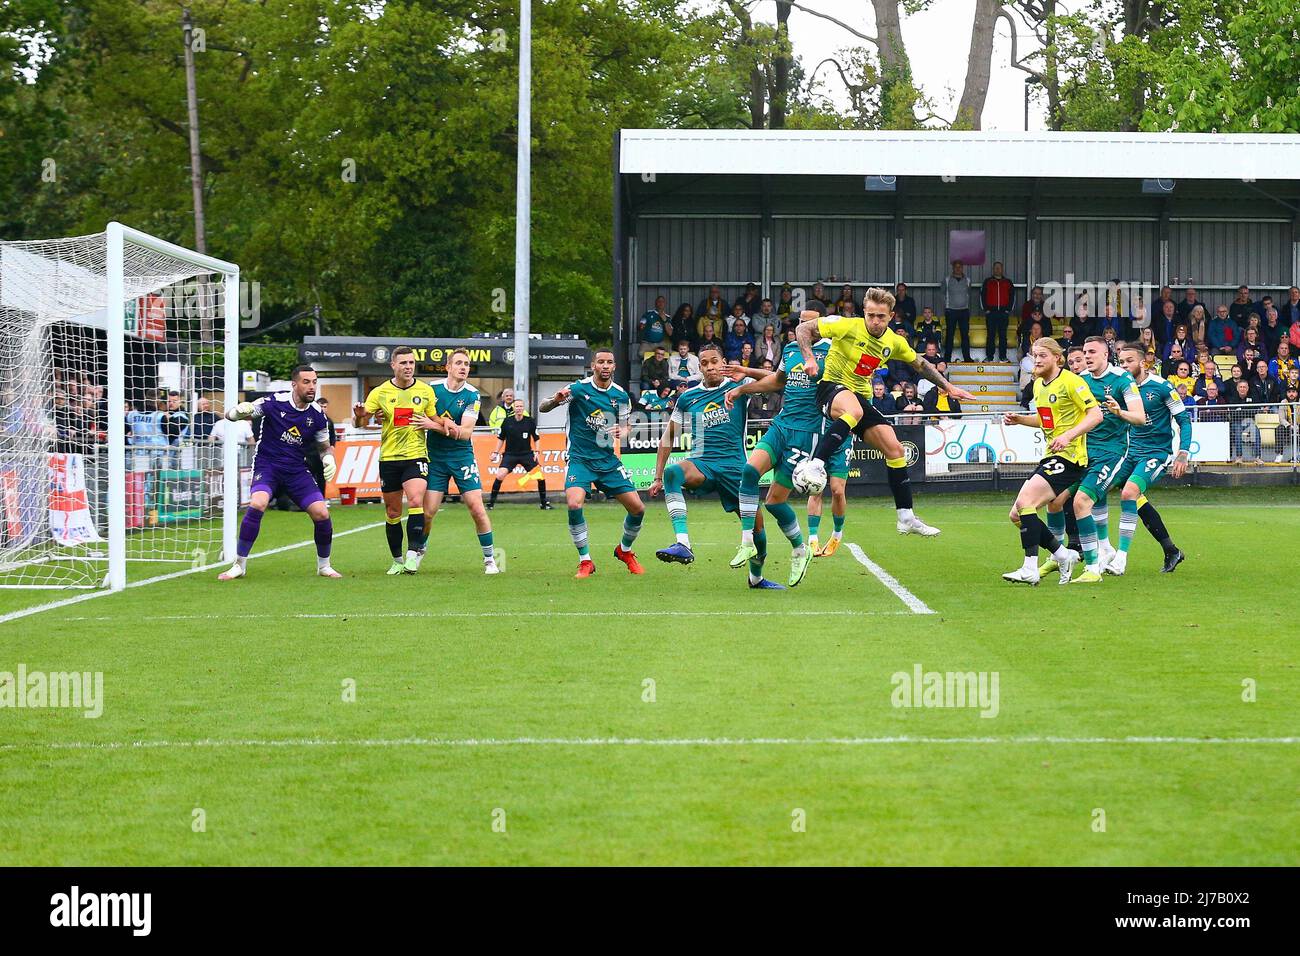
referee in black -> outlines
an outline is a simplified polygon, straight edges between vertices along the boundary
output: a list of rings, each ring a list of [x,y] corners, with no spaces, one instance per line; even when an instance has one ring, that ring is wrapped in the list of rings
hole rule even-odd
[[[526,414],[523,401],[516,399],[512,404],[512,414],[504,420],[500,428],[498,446],[493,457],[500,461],[487,508],[494,508],[504,478],[521,465],[527,472],[539,470],[536,480],[541,510],[553,510],[547,499],[545,478],[540,472],[534,444],[538,439],[535,420]]]

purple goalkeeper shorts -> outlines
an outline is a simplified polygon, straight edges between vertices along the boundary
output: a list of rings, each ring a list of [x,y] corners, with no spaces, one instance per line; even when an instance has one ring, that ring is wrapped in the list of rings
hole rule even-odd
[[[255,461],[251,492],[265,491],[273,500],[277,497],[278,491],[283,488],[300,509],[305,510],[314,503],[325,499],[304,461],[293,466]]]

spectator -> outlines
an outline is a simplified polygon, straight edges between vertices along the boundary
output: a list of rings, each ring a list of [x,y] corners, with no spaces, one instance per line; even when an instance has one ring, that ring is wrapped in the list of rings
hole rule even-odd
[[[1258,351],[1252,348],[1246,348],[1238,362],[1242,369],[1243,377],[1249,381],[1253,381],[1255,373],[1255,366],[1258,359],[1265,358]]]
[[[1177,303],[1174,301],[1171,288],[1167,285],[1161,287],[1160,294],[1152,304],[1153,316],[1153,330],[1158,340],[1162,342],[1167,341],[1172,333],[1174,323],[1177,317],[1176,313]]]
[[[1195,354],[1196,348],[1195,344],[1191,337],[1188,325],[1179,323],[1175,326],[1173,334],[1170,338],[1163,353],[1166,358],[1171,358],[1176,347],[1181,353],[1180,357],[1189,358]]]
[[[1028,352],[1033,340],[1046,335],[1051,336],[1051,324],[1042,313],[1037,306],[1031,306],[1028,318],[1022,321],[1018,327],[1016,333],[1019,350],[1023,353]],[[1036,327],[1038,332],[1031,337],[1031,331]]]
[[[647,411],[662,411],[673,407],[676,393],[674,387],[671,383],[665,383],[656,390],[642,390],[639,401]]]
[[[209,442],[213,440],[212,432],[218,417],[211,409],[211,401],[205,397],[200,397],[197,403],[197,411],[193,418],[192,431],[193,439],[197,442]]]
[[[910,340],[914,336],[917,316],[917,309],[915,299],[911,297],[907,283],[900,282],[896,284],[895,301],[895,309],[901,316],[909,331],[908,336]]]
[[[1111,364],[1117,364],[1117,352],[1119,343],[1114,329],[1108,327],[1103,330],[1102,337],[1106,345],[1108,352],[1108,362]]]
[[[665,297],[661,295],[655,299],[654,306],[643,314],[638,323],[640,332],[641,341],[648,344],[655,344],[662,343],[666,339],[671,340],[673,333],[673,325],[666,311],[667,305]]]
[[[1198,403],[1198,421],[1227,421],[1226,400],[1221,393],[1220,385],[1216,382],[1207,383],[1205,395]]]
[[[924,348],[926,344],[932,342],[938,345],[942,343],[942,334],[937,325],[937,319],[930,306],[925,306],[922,311],[919,325],[916,332],[916,340],[913,348]]]
[[[690,351],[689,341],[683,339],[678,341],[676,354],[669,362],[670,376],[674,383],[679,385],[682,383],[693,384],[701,378],[699,358]]]
[[[1287,340],[1287,328],[1282,324],[1278,311],[1274,309],[1262,320],[1259,329],[1262,340],[1270,354],[1276,354],[1278,343]]]
[[[1184,386],[1184,394],[1194,393],[1196,385],[1196,378],[1192,375],[1190,363],[1180,359],[1177,363],[1174,374],[1167,376],[1167,382],[1176,388],[1180,385]]]
[[[1176,386],[1176,392],[1186,408],[1191,409],[1196,406],[1196,399],[1191,395],[1189,395],[1187,386],[1181,383]]]
[[[854,296],[852,285],[846,282],[841,288],[839,296],[834,304],[834,308],[835,312],[841,315],[854,316],[859,314],[857,302]],[[852,311],[844,312],[843,308],[847,304]]]
[[[1262,342],[1258,331],[1253,328],[1247,328],[1241,335],[1241,340],[1237,348],[1237,352],[1239,359],[1244,356],[1247,350],[1254,350],[1258,356],[1268,357]]]
[[[688,303],[682,302],[673,315],[670,324],[675,331],[676,339],[684,338],[691,339],[696,336],[697,324],[694,318],[694,308]]]
[[[764,300],[760,297],[757,285],[751,281],[746,286],[739,304],[743,307],[745,317],[748,319],[758,312]]]
[[[250,447],[256,444],[251,421],[247,419],[231,422],[222,416],[214,423],[211,434],[215,440],[220,440],[223,444],[228,441],[235,441],[240,447]]]
[[[1116,307],[1112,302],[1108,301],[1104,307],[1104,311],[1097,321],[1097,324],[1100,330],[1100,334],[1105,334],[1107,330],[1112,330],[1117,337],[1120,332],[1123,322],[1118,314]]]
[[[1062,336],[1056,340],[1068,354],[1068,350],[1073,347],[1082,347],[1084,340],[1084,336],[1076,333],[1073,324],[1068,322],[1062,329]]]
[[[700,335],[703,336],[702,323],[708,319],[712,319],[716,326],[721,327],[723,322],[731,313],[730,307],[722,297],[720,286],[714,285],[710,287],[707,297],[700,304],[696,310],[697,325],[701,330]]]
[[[793,293],[792,287],[789,283],[785,283],[782,287],[776,311],[778,318],[784,321],[787,316],[794,312]]]
[[[1284,453],[1287,459],[1294,463],[1300,460],[1300,442],[1298,438],[1300,434],[1300,384],[1288,384],[1285,390],[1284,403],[1279,409],[1279,413],[1283,427],[1279,431],[1279,453],[1275,458],[1275,462],[1282,462]]]
[[[964,362],[971,362],[969,337],[970,301],[970,279],[965,275],[964,264],[959,260],[953,260],[952,265],[952,272],[944,281],[942,289],[944,297],[945,311],[944,310],[946,332],[944,354],[947,361],[952,362],[954,335],[960,330]]]
[[[804,308],[811,309],[814,303],[818,303],[822,306],[823,314],[832,314],[832,310],[823,284],[820,280],[815,282]]]
[[[1090,304],[1086,293],[1081,293],[1076,299],[1074,309],[1074,317],[1072,325],[1081,341],[1093,335],[1100,334],[1098,328],[1099,324],[1090,314]]]
[[[891,314],[890,322],[888,327],[893,331],[906,339],[910,344],[914,339],[915,335],[915,331],[908,323],[904,314],[896,305]]]
[[[1208,366],[1217,373],[1217,367],[1214,363],[1208,351],[1208,346],[1203,344],[1195,346],[1196,357],[1193,364],[1193,369],[1196,374],[1201,374]]]
[[[1292,356],[1290,344],[1286,339],[1278,342],[1275,356],[1269,365],[1269,374],[1280,382],[1285,381],[1290,371],[1300,368],[1300,363]]]
[[[1166,358],[1162,361],[1161,373],[1167,380],[1176,373],[1176,369],[1180,363],[1186,361],[1184,352],[1182,347],[1175,342],[1169,346]]]
[[[950,396],[942,389],[932,386],[924,395],[922,399],[922,406],[924,411],[936,419],[942,416],[961,414],[962,409],[960,403],[956,398]]]
[[[481,411],[479,418],[483,418],[483,412],[486,412],[486,417],[482,423],[496,434],[509,414],[508,410],[514,401],[514,393],[512,388],[507,387],[500,390],[496,397],[495,404],[488,408]]]
[[[987,333],[986,346],[986,361],[992,360],[1007,362],[1007,333],[1009,320],[1015,299],[1015,286],[1003,273],[1004,267],[1002,261],[995,261],[992,266],[992,274],[982,282],[980,297],[986,320]]]
[[[1275,404],[1281,401],[1282,391],[1279,382],[1270,375],[1269,366],[1267,360],[1261,358],[1256,361],[1253,371],[1253,388],[1255,396],[1260,403],[1267,404]]]
[[[706,345],[714,345],[722,350],[724,343],[724,336],[721,331],[722,327],[712,320],[707,318],[700,321],[698,330],[699,336],[695,351],[697,352]]]
[[[1153,330],[1149,328],[1140,331],[1137,338],[1136,343],[1142,347],[1146,351],[1158,350],[1159,346]]]
[[[1035,310],[1040,314],[1045,312],[1044,299],[1044,291],[1042,286],[1033,286],[1029,296],[1023,304],[1020,311],[1020,327],[1027,327],[1027,323],[1031,321],[1031,315]]]
[[[1216,390],[1216,394],[1221,394],[1223,390],[1223,383],[1217,372],[1216,366],[1210,360],[1196,376],[1192,389],[1194,396],[1203,397],[1207,395],[1210,387],[1213,386]]]
[[[837,300],[837,315],[844,317],[853,317],[857,316],[856,305],[851,298],[847,300],[843,299]]]
[[[1216,317],[1210,321],[1206,336],[1206,340],[1212,352],[1219,354],[1236,354],[1240,331],[1229,317],[1227,306],[1221,305],[1217,309]]]
[[[937,368],[942,368],[946,378],[946,369],[947,365],[939,354],[937,346],[933,343],[927,343],[923,355],[926,360]],[[926,380],[918,381],[917,388],[918,397],[924,398],[930,388],[934,387],[930,381]]]
[[[1253,419],[1254,410],[1240,407],[1260,404],[1249,383],[1244,378],[1236,380],[1227,397],[1229,407],[1233,463],[1241,463],[1246,456],[1251,455],[1259,462],[1258,432]],[[1234,366],[1234,372],[1239,368]]]
[[[667,351],[663,344],[657,344],[653,356],[643,362],[641,370],[641,385],[642,391],[658,392],[670,379]]]
[[[1238,287],[1236,297],[1228,308],[1229,317],[1243,330],[1247,327],[1249,316],[1256,314],[1255,305],[1249,294],[1249,287],[1244,284]]]
[[[1126,342],[1134,337],[1135,330],[1146,327],[1150,324],[1148,320],[1152,318],[1146,305],[1141,295],[1135,295],[1134,300],[1129,309],[1128,320],[1121,329],[1121,334]]]
[[[756,368],[760,366],[755,352],[753,343],[749,341],[745,341],[742,346],[742,350],[737,362],[742,366],[749,368]]]
[[[190,428],[191,424],[189,413],[182,408],[183,396],[179,390],[171,390],[167,392],[166,403],[166,410],[160,421],[161,427],[169,445],[176,447],[190,440]]]
[[[1277,308],[1278,322],[1284,329],[1300,323],[1300,287],[1290,286],[1287,300]],[[1264,317],[1267,318],[1267,312]]]
[[[726,334],[723,346],[724,356],[728,362],[735,362],[739,360],[742,354],[744,345],[748,344],[752,353],[754,342],[753,337],[749,330],[741,305],[737,303],[735,307],[736,316],[733,321],[730,331]]]
[[[781,321],[774,310],[772,301],[768,298],[763,298],[759,308],[750,318],[749,324],[753,336],[756,342],[764,337],[765,331],[770,329],[774,333],[779,329]]]
[[[884,381],[877,377],[873,382],[873,395],[871,403],[874,408],[879,411],[881,415],[890,416],[897,414],[898,408],[893,396],[887,391]]]
[[[766,392],[750,397],[749,414],[751,418],[762,421],[769,421],[781,411],[783,397],[781,392]],[[776,367],[770,363],[764,362],[761,367],[769,371]]]
[[[797,329],[799,322],[799,312],[792,312],[782,319],[781,330],[781,338],[783,345],[795,342]]]
[[[1185,291],[1183,301],[1178,303],[1176,309],[1176,313],[1178,320],[1186,322],[1191,326],[1190,318],[1191,312],[1199,303],[1196,289],[1189,286]]]
[[[897,402],[900,415],[899,424],[904,425],[916,425],[921,423],[919,416],[924,411],[924,407],[917,395],[915,383],[907,382],[902,385],[902,396]]]
[[[764,325],[762,332],[762,336],[756,345],[755,354],[760,366],[763,361],[771,362],[774,369],[779,363],[783,348],[782,342],[778,339],[775,328],[770,325]]]
[[[1256,305],[1255,310],[1262,320],[1266,317],[1269,310],[1275,308],[1274,298],[1270,295],[1264,295]]]

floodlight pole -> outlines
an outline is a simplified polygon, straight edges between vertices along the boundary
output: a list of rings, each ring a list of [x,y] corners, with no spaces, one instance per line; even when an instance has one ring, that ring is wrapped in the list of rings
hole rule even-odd
[[[531,0],[520,0],[520,41],[518,107],[517,171],[514,317],[514,394],[528,406],[529,374],[530,292],[530,208],[531,190],[530,175],[531,103]]]
[[[199,125],[193,44],[193,27],[189,7],[184,7],[182,16],[188,121],[195,228],[195,250],[206,254],[205,229]]]

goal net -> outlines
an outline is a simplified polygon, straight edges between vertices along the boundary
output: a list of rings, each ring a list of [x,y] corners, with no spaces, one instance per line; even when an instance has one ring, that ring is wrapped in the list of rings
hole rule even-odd
[[[64,239],[0,243],[0,587],[53,588],[123,588],[129,581],[222,561],[232,549],[238,495],[237,442],[226,446],[219,418],[237,393],[238,268],[114,223],[104,233]]]

